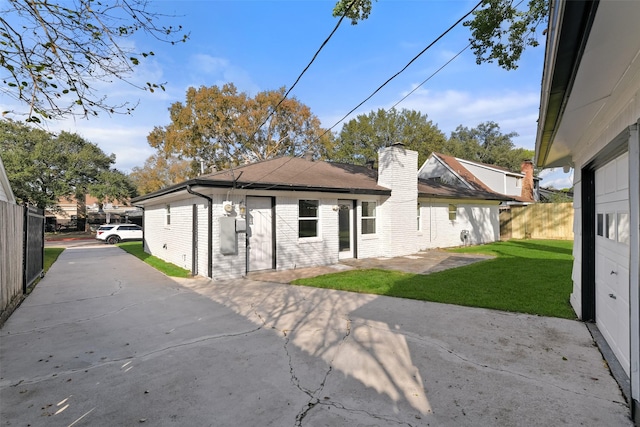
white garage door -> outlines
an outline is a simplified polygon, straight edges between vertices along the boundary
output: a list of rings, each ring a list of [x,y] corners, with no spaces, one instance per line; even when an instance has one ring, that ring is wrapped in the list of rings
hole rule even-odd
[[[629,225],[628,154],[624,154],[595,171],[596,207],[596,323],[624,369],[629,374],[630,359],[629,340]]]

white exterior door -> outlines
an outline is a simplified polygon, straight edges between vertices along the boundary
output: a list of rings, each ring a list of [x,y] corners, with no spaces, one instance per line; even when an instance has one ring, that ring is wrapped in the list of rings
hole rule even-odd
[[[339,200],[338,203],[339,209],[338,213],[339,229],[339,259],[353,258],[354,254],[354,248],[353,238],[354,234],[353,229],[353,201],[347,200]]]
[[[595,249],[596,253],[595,273],[596,299],[596,323],[624,369],[629,376],[630,368],[630,341],[629,284],[629,225],[628,154],[624,154],[595,171],[596,235]]]
[[[269,269],[273,269],[273,242],[272,219],[272,207],[271,198],[267,197],[247,197],[248,247],[247,264],[247,271],[255,271]]]

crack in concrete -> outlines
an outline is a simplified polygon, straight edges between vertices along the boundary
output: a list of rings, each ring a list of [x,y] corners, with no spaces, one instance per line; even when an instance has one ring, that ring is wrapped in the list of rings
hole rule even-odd
[[[335,354],[328,363],[329,366],[322,379],[318,387],[313,391],[303,389],[295,373],[295,370],[291,356],[288,350],[289,338],[285,340],[284,348],[289,360],[290,371],[293,385],[310,397],[310,398],[306,405],[302,407],[300,412],[296,416],[296,421],[294,425],[297,427],[302,427],[302,423],[304,419],[312,409],[320,403],[319,396],[324,389],[329,377],[333,371],[333,362],[337,354],[339,354],[343,345],[350,336],[352,330],[350,318],[346,318],[346,332],[336,350]]]
[[[360,409],[348,408],[342,404],[329,400],[325,400],[317,403],[319,405],[324,406],[328,406],[336,408],[347,412],[359,414],[365,414],[368,416],[377,420],[384,421],[386,426],[392,424],[403,425],[411,427],[415,427],[415,425],[408,422],[404,422],[397,419],[391,418]]]

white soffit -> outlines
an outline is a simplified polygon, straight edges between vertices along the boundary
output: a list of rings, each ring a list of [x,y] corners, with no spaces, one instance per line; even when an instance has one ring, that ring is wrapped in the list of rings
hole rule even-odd
[[[597,12],[570,96],[547,160],[547,167],[562,166],[567,164],[572,153],[591,143],[628,103],[640,88],[640,1],[601,0]],[[614,134],[621,132],[623,128],[614,130]]]

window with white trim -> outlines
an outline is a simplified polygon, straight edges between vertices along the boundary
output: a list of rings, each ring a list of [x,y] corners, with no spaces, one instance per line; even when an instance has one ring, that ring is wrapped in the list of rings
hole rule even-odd
[[[376,234],[376,210],[377,202],[371,202],[363,201],[361,204],[362,209],[361,228],[361,234]]]
[[[454,204],[449,204],[449,220],[451,221],[455,221],[457,216],[457,206]]]
[[[318,229],[319,217],[318,210],[319,204],[318,200],[299,200],[299,238],[318,237]]]

